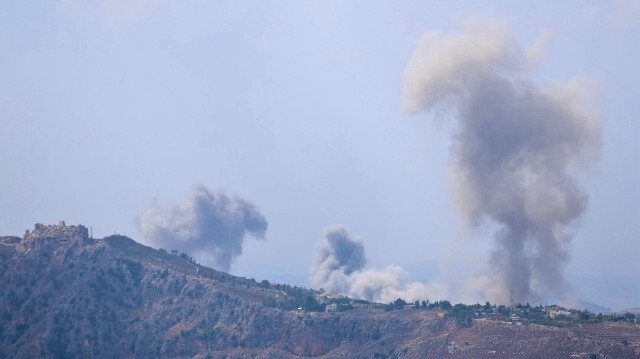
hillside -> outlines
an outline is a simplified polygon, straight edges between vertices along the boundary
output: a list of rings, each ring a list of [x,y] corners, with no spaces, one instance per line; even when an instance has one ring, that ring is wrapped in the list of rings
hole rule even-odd
[[[98,357],[105,358],[138,357],[263,358],[316,357],[373,358],[596,357],[635,358],[640,356],[640,326],[626,322],[607,322],[562,328],[535,324],[473,318],[472,327],[460,326],[440,309],[418,310],[411,309],[386,311],[384,306],[356,301],[352,310],[340,312],[319,312],[325,308],[314,299],[318,292],[235,277],[197,264],[186,255],[151,249],[123,236],[111,236],[100,239],[90,238],[84,226],[66,226],[62,224],[49,226],[38,224],[22,237],[0,237],[0,358],[30,358],[41,357],[74,358]]]

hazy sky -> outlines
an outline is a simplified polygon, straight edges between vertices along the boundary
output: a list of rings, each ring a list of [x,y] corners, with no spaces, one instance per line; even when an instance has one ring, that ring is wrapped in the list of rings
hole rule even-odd
[[[457,282],[483,268],[493,244],[491,225],[472,230],[465,226],[453,203],[448,177],[451,124],[432,113],[411,115],[401,111],[403,93],[402,74],[422,34],[428,31],[450,32],[468,17],[482,15],[506,23],[522,48],[532,43],[544,30],[553,34],[544,59],[532,78],[541,85],[578,77],[589,78],[604,121],[601,160],[577,175],[590,197],[587,211],[572,225],[571,262],[566,269],[578,298],[615,308],[640,306],[640,135],[640,90],[637,66],[640,62],[640,1],[567,1],[524,4],[520,2],[339,1],[285,2],[192,1],[184,2],[124,0],[107,2],[41,1],[7,1],[0,4],[0,235],[20,235],[36,222],[92,225],[94,236],[123,233],[143,242],[136,220],[145,208],[183,203],[197,184],[238,194],[255,204],[270,223],[264,241],[245,240],[243,253],[230,265],[233,274],[307,285],[315,251],[325,227],[341,224],[362,238],[370,267],[402,266],[416,279],[442,278]]]

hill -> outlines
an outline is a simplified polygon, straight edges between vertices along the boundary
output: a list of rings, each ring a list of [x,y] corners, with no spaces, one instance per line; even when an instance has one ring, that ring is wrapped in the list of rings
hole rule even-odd
[[[152,249],[123,236],[111,236],[100,239],[90,238],[84,226],[67,226],[62,223],[49,226],[38,224],[22,237],[0,237],[0,358],[85,358],[89,357],[116,358],[134,357],[263,358],[319,357],[326,358],[426,358],[600,357],[633,358],[640,356],[640,327],[627,321],[603,322],[565,327],[475,317],[467,319],[472,326],[459,324],[449,311],[439,308],[417,310],[408,305],[391,311],[388,306],[340,298],[320,297],[318,291],[232,276],[198,264],[187,255]],[[333,304],[328,313],[322,300]]]

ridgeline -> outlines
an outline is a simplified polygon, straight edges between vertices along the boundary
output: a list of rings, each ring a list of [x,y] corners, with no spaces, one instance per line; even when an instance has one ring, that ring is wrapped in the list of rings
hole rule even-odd
[[[0,236],[0,358],[126,358],[130,357],[265,358],[319,357],[326,358],[517,358],[521,357],[640,358],[640,327],[635,316],[606,316],[554,307],[475,305],[452,304],[447,301],[406,303],[402,299],[386,304],[370,303],[316,290],[237,277],[197,264],[188,254],[146,247],[127,237],[115,235],[99,239],[91,238],[84,226],[67,226],[62,222],[58,225],[37,225],[22,237]]]

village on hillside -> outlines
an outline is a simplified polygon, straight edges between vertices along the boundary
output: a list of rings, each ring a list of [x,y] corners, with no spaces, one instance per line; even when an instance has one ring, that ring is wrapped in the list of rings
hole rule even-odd
[[[459,326],[467,327],[472,326],[474,320],[488,320],[506,322],[515,325],[521,325],[527,323],[561,327],[604,322],[626,322],[640,325],[640,313],[630,311],[593,313],[586,310],[581,310],[566,308],[558,305],[536,306],[518,303],[509,306],[492,304],[487,302],[483,305],[478,303],[470,305],[460,303],[453,305],[447,300],[431,302],[426,300],[409,303],[400,298],[388,304],[370,302],[365,300],[350,298],[346,296],[323,290],[308,290],[301,288],[264,281],[260,284],[280,291],[280,295],[265,305],[296,311],[300,313],[319,312],[343,312],[349,310],[379,310],[383,311],[412,310],[431,310],[436,311],[438,317],[454,319]]]

